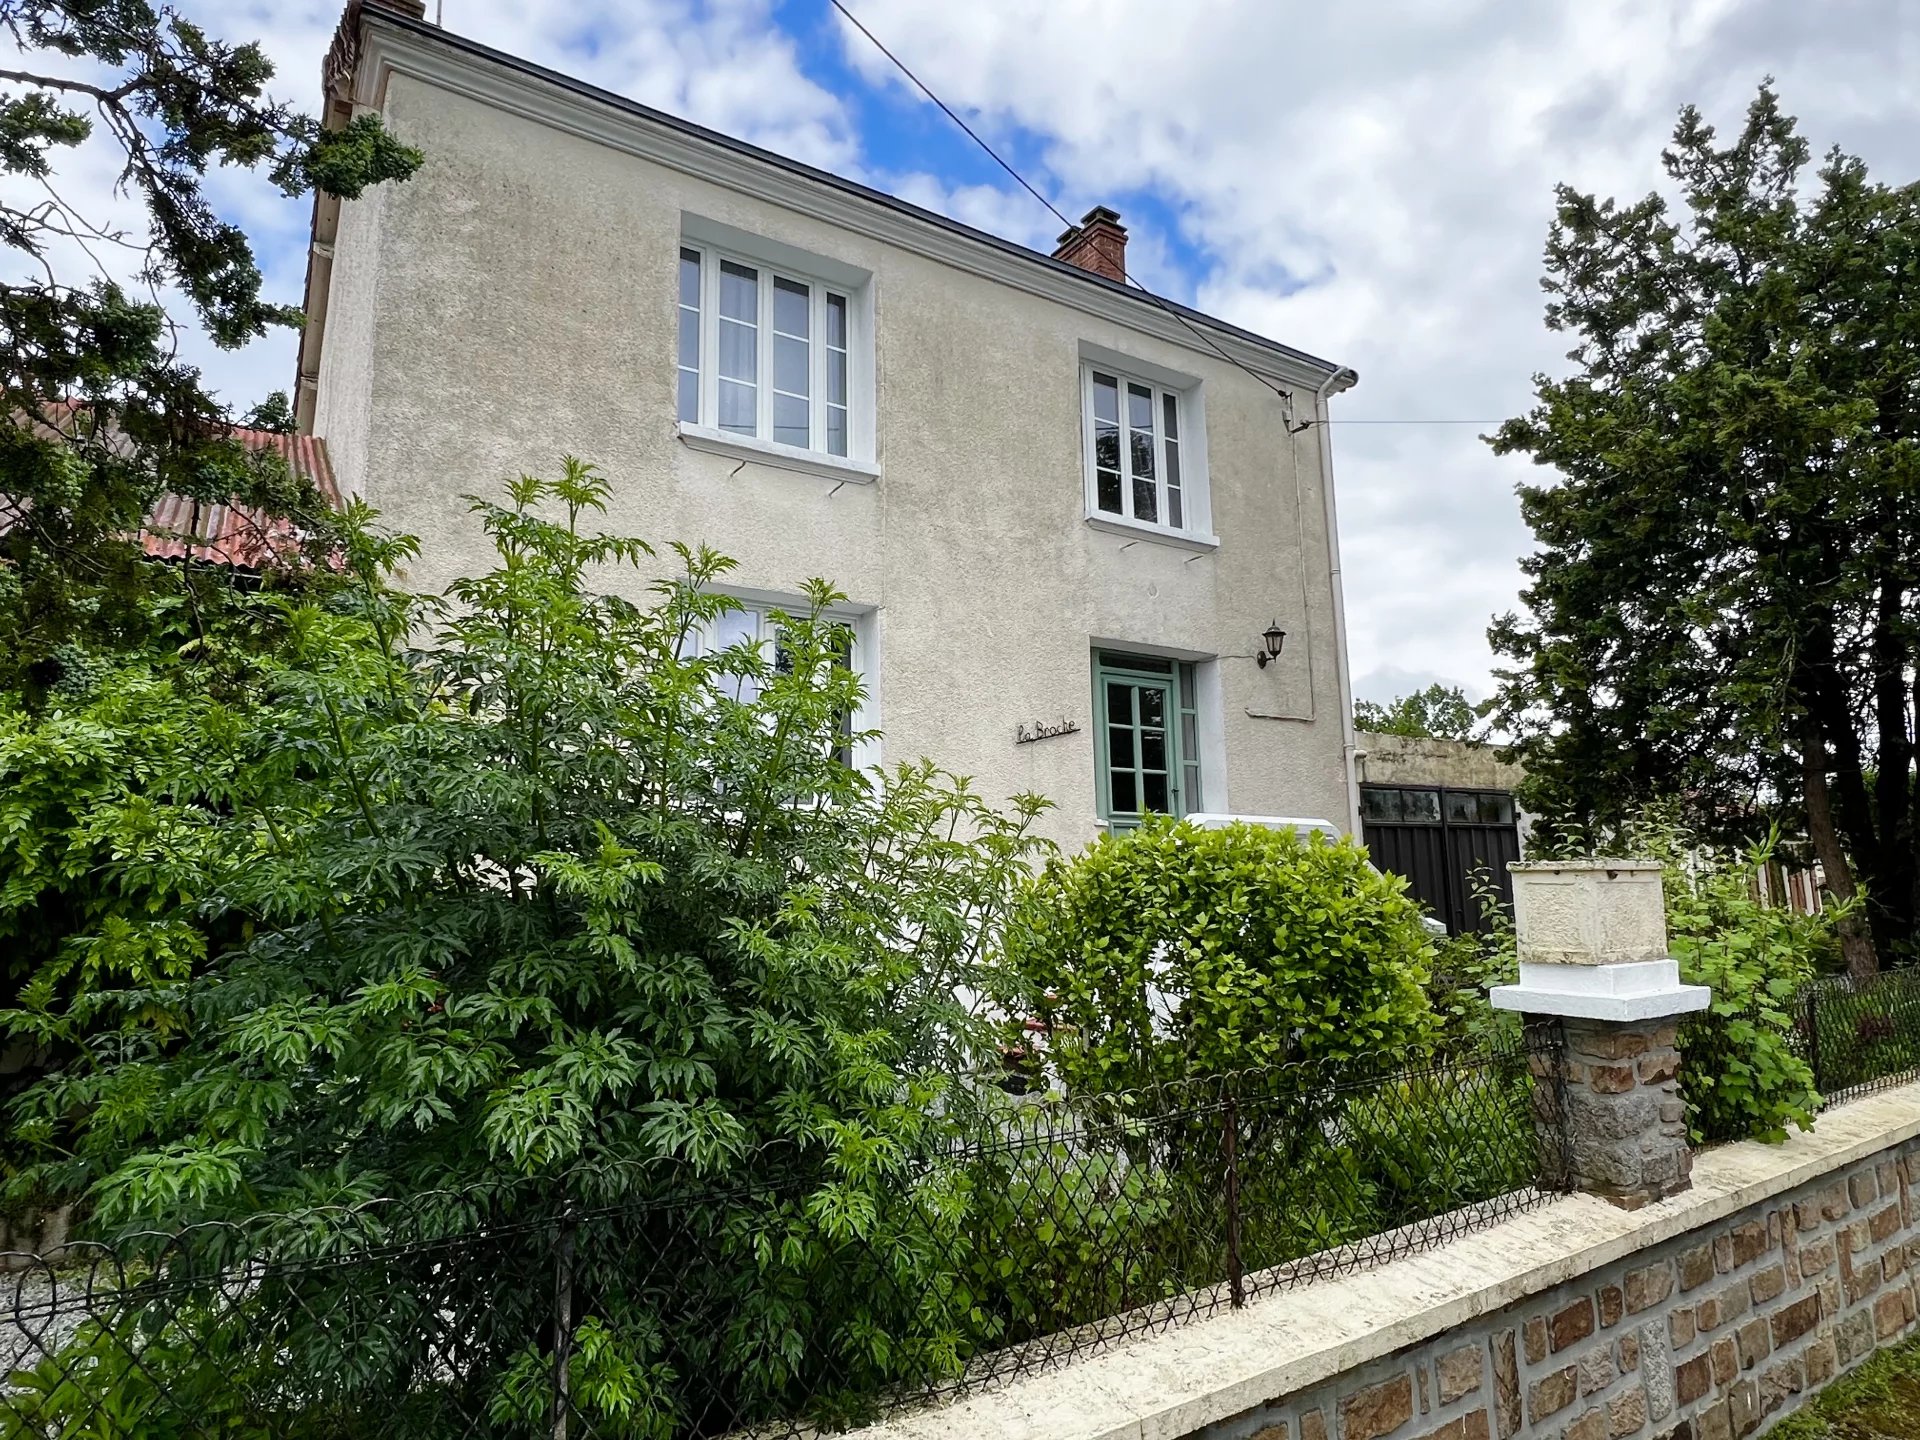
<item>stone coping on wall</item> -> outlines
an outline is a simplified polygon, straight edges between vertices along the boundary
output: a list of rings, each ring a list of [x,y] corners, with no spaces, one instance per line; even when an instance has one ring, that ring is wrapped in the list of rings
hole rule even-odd
[[[933,1440],[937,1437],[1011,1437],[1015,1440],[1175,1440],[1365,1365],[1673,1238],[1693,1232],[1920,1136],[1920,1083],[1854,1101],[1822,1115],[1815,1130],[1773,1146],[1749,1141],[1702,1152],[1695,1159],[1691,1190],[1631,1212],[1589,1195],[1570,1195],[1417,1255],[1258,1299],[1245,1307],[1116,1345],[1063,1367],[858,1431],[863,1440]]]

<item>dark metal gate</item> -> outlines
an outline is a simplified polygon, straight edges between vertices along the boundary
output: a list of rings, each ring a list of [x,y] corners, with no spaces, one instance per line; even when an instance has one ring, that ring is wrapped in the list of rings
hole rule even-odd
[[[1512,888],[1506,865],[1521,857],[1513,796],[1503,791],[1457,789],[1435,786],[1361,785],[1363,839],[1377,868],[1406,877],[1410,893],[1454,934],[1486,928],[1475,882],[1492,884],[1503,906],[1511,910]]]

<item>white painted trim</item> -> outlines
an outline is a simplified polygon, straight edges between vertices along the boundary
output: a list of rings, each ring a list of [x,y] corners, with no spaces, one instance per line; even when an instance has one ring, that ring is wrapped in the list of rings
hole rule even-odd
[[[1197,719],[1201,775],[1200,814],[1231,811],[1226,742],[1224,685],[1220,660],[1216,658],[1193,662],[1197,697]]]
[[[683,214],[683,234],[675,259],[688,250],[700,257],[700,278],[698,395],[701,421],[696,428],[738,439],[747,438],[716,427],[720,389],[719,352],[722,267],[729,262],[756,274],[755,387],[757,439],[784,452],[800,452],[830,463],[844,459],[860,464],[872,463],[875,440],[871,277],[856,281],[832,278],[823,271],[849,275],[865,274],[785,244],[750,236]],[[775,299],[778,281],[806,287],[808,294],[808,334],[804,338],[808,346],[809,436],[824,443],[829,406],[827,320],[829,293],[846,301],[848,455],[843,458],[810,444],[803,450],[771,439],[774,407]],[[718,229],[738,238],[726,243],[708,237]],[[679,363],[676,344],[675,369],[676,403]]]
[[[1667,958],[1596,965],[1521,962],[1519,983],[1493,987],[1490,993],[1493,1008],[1531,1014],[1625,1022],[1658,1019],[1705,1010],[1711,1002],[1711,990],[1704,986],[1680,984],[1677,962]]]
[[[1343,833],[1330,821],[1316,818],[1251,815],[1241,815],[1229,813],[1202,812],[1188,815],[1187,820],[1203,829],[1222,829],[1238,823],[1273,830],[1291,830],[1305,840],[1318,832],[1334,840],[1340,839]]]
[[[1102,511],[1086,514],[1085,523],[1094,530],[1125,536],[1132,539],[1149,541],[1200,553],[1212,553],[1219,548],[1220,542],[1217,536],[1173,529],[1112,516]]]
[[[1908,1085],[1822,1113],[1817,1128],[1774,1145],[1750,1141],[1718,1146],[1695,1155],[1690,1191],[1630,1212],[1593,1195],[1573,1194],[1420,1253],[1264,1296],[1245,1307],[1119,1342],[1064,1367],[1047,1369],[947,1405],[933,1406],[854,1433],[855,1440],[942,1440],[954,1436],[1018,1436],[1025,1440],[1157,1440],[1188,1435],[1472,1323],[1669,1241],[1704,1229],[1920,1137],[1920,1086]]]
[[[1360,787],[1355,756],[1357,748],[1348,632],[1339,542],[1329,417],[1329,398],[1357,384],[1357,377],[1351,370],[1341,369],[1316,386],[1314,401],[1319,443],[1325,529],[1334,624],[1335,676],[1339,707],[1344,778],[1348,791],[1348,833],[1362,835]]]
[[[676,422],[677,436],[689,449],[818,477],[859,484],[874,484],[882,477],[880,467],[872,463],[802,450],[753,437],[742,436],[701,425]]]
[[[1080,372],[1083,469],[1086,515],[1098,528],[1119,525],[1171,538],[1190,537],[1203,549],[1217,548],[1218,542],[1211,534],[1210,488],[1203,435],[1204,415],[1198,381],[1184,389],[1161,378],[1175,373],[1160,367],[1148,367],[1152,373],[1137,371],[1087,355],[1084,344]],[[1133,502],[1129,436],[1129,384],[1149,388],[1156,470],[1153,478],[1158,514],[1170,511],[1163,399],[1172,398],[1183,431],[1172,443],[1178,447],[1182,470],[1180,489],[1184,524],[1178,527],[1116,515],[1099,508],[1093,395],[1096,372],[1116,381],[1116,415],[1120,440],[1122,503],[1130,508]]]
[[[1200,386],[1201,377],[1157,363],[1122,350],[1084,340],[1077,345],[1082,368],[1090,366],[1117,371],[1121,374],[1183,394]]]
[[[1187,327],[1191,323],[1233,361],[1284,385],[1314,387],[1342,371],[1302,355],[1211,324],[1198,314],[1175,318],[1145,294],[1098,284],[1038,254],[1010,247],[983,233],[973,234],[930,215],[923,219],[892,203],[865,197],[769,161],[622,110],[614,97],[601,98],[421,34],[370,9],[363,11],[362,52],[356,74],[356,102],[377,107],[391,73],[398,73],[538,123],[945,264],[1216,360]]]

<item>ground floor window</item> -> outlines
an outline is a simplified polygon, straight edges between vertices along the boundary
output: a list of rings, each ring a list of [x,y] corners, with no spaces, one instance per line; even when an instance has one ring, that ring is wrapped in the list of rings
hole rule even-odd
[[[700,640],[707,653],[738,644],[757,645],[776,671],[787,673],[792,663],[782,643],[774,607],[756,603],[746,603],[715,618]],[[838,623],[841,640],[840,664],[869,683],[868,658],[851,619]],[[727,679],[723,692],[736,700],[750,703],[758,697],[760,685],[750,676],[732,676]],[[850,711],[841,714],[836,725],[844,740],[834,751],[844,764],[854,763],[852,739],[855,717]],[[789,613],[805,614],[805,601],[798,601],[786,608]]]
[[[1183,815],[1201,807],[1197,699],[1193,664],[1168,659],[1098,651],[1094,659],[1094,705],[1097,802],[1100,816],[1113,829],[1131,829],[1147,813]]]

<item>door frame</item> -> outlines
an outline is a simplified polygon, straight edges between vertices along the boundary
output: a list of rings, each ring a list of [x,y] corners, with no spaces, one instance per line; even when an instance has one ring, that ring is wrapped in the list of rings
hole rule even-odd
[[[1198,797],[1186,797],[1184,778],[1193,758],[1186,755],[1183,735],[1185,714],[1194,709],[1195,697],[1185,694],[1184,665],[1178,661],[1097,649],[1092,654],[1092,673],[1097,815],[1114,832],[1135,828],[1151,811],[1140,810],[1115,813],[1110,792],[1109,731],[1106,685],[1109,680],[1130,685],[1151,685],[1165,690],[1169,813],[1178,818],[1198,808]]]

